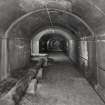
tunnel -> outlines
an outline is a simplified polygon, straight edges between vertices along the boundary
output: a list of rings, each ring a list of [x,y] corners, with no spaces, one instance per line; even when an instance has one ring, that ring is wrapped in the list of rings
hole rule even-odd
[[[105,29],[104,31],[105,25],[105,0],[0,0],[0,82],[0,93],[6,89],[2,90],[3,87],[9,87],[4,85],[12,83],[10,82],[12,81],[14,85],[18,80],[24,76],[28,71],[27,69],[32,67],[33,64],[35,66],[37,62],[40,62],[40,58],[43,57],[45,61],[45,66],[43,72],[43,78],[39,84],[38,93],[41,95],[36,97],[25,94],[27,95],[23,98],[23,102],[26,98],[28,100],[25,105],[30,105],[29,100],[32,100],[34,105],[105,105],[105,68],[104,64],[105,58],[104,56],[105,52],[104,47],[105,49]]]

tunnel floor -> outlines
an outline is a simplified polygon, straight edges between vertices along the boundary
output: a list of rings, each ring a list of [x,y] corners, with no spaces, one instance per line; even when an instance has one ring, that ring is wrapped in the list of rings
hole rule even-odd
[[[26,94],[24,98],[22,100],[20,104],[21,105],[105,105],[103,102],[96,93],[87,81],[78,71],[73,65],[71,62],[71,64],[66,62],[67,63],[61,62],[59,63],[53,63],[47,67],[44,71],[44,73],[43,80],[39,83],[37,88],[36,95],[33,96],[33,95]]]
[[[55,51],[57,52],[52,53],[54,52],[49,52],[48,54],[48,58],[52,59],[54,62],[69,62],[71,60],[69,60],[67,55],[65,55],[65,53],[61,51],[62,52],[57,51],[59,52]]]

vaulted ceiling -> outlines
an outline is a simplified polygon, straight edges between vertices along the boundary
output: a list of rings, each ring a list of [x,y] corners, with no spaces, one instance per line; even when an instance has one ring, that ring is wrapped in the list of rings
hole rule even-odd
[[[105,0],[0,0],[0,36],[3,37],[4,37],[4,33],[8,31],[8,29],[12,29],[11,36],[17,34],[21,36],[21,35],[26,34],[29,36],[31,34],[35,32],[33,31],[40,31],[37,29],[41,29],[44,27],[51,26],[55,26],[65,28],[73,32],[78,35],[78,37],[88,36],[89,35],[100,36],[102,35],[103,36],[105,32],[105,8]],[[12,28],[9,27],[11,26]],[[12,27],[11,25],[12,23]]]

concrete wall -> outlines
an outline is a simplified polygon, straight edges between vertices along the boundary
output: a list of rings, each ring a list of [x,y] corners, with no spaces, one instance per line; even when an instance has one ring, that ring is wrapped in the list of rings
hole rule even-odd
[[[78,48],[79,52],[79,57],[78,55],[79,59],[79,65],[81,69],[82,69],[85,76],[87,75],[88,61],[88,54],[87,45],[87,41],[83,40],[82,40],[78,42],[80,43],[79,44]]]
[[[9,61],[9,68],[10,72],[17,69],[22,68],[26,66],[27,66],[27,65],[30,61],[30,53],[31,49],[30,48],[30,40],[24,39],[9,39],[8,48],[9,55],[8,53],[8,55],[9,59],[8,57]]]
[[[1,50],[2,44],[2,39],[0,37],[0,61],[1,59],[1,52],[2,48]],[[3,75],[1,71],[0,73],[0,81],[2,79],[2,75]],[[0,68],[1,66],[1,61],[0,63]]]
[[[24,39],[8,38],[10,39],[5,38],[1,38],[0,41],[0,51],[1,49],[0,56],[1,61],[0,64],[1,69],[0,67],[1,72],[0,73],[0,79],[2,80],[8,76],[13,72],[13,70],[19,69],[24,67],[27,66],[27,65],[30,61],[30,50],[31,52],[30,47],[30,40]],[[6,46],[6,50],[5,48]],[[6,52],[8,53],[5,53]],[[6,65],[8,66],[5,66]]]
[[[103,99],[104,101],[105,99],[105,95],[104,97],[105,93],[105,36],[99,36],[101,37],[97,36],[99,37],[85,37],[81,38],[81,41],[79,41],[79,57],[80,57],[79,61],[79,65],[83,72],[85,76],[96,90],[100,95]]]
[[[98,39],[96,43],[97,43],[96,51],[97,57],[97,68],[98,78],[98,82],[104,89],[105,87],[105,40],[103,39]]]
[[[97,77],[96,62],[96,43],[94,39],[92,41],[92,38],[88,37],[87,39],[83,38],[82,37],[80,42],[79,40],[79,49],[78,47],[79,51],[79,64],[81,65],[79,65],[81,69],[82,69],[85,76],[93,85],[97,83]]]
[[[76,50],[77,48],[76,41],[74,40],[69,40],[68,45],[68,55],[71,60],[75,63],[77,63],[77,54]]]

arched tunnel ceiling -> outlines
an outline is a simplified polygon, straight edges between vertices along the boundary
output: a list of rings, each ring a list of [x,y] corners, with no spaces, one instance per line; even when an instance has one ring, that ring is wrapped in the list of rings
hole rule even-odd
[[[10,37],[14,38],[12,37],[19,38],[21,37],[25,38],[25,37],[29,38],[33,37],[33,35],[36,31],[40,31],[42,29],[46,27],[60,27],[72,32],[76,34],[78,38],[85,36],[83,35],[88,36],[92,34],[92,33],[91,29],[87,26],[87,24],[78,17],[74,15],[71,13],[67,12],[57,9],[45,10],[47,9],[42,9],[28,14],[27,14],[20,18],[11,25],[9,29],[8,29],[6,33],[6,37]]]
[[[46,3],[48,3],[47,7],[50,8],[54,8],[58,9],[60,8],[64,10],[65,9],[66,11],[70,11],[74,14],[78,16],[88,24],[91,28],[95,34],[96,35],[103,35],[105,31],[105,9],[104,4],[105,6],[105,1],[103,0],[0,0],[0,31],[0,36],[3,36],[3,34],[13,22],[21,16],[32,10],[43,9],[41,8],[46,8],[45,2]],[[55,2],[56,5],[52,5]],[[49,3],[47,2],[50,1]],[[52,1],[53,3],[51,3]],[[37,7],[36,5],[37,3]]]
[[[67,41],[71,40],[75,40],[76,38],[76,37],[72,35],[73,34],[68,31],[64,29],[56,27],[51,27],[40,31],[38,34],[34,35],[33,40],[34,41],[39,41],[42,37],[47,36],[51,36],[49,37],[53,36],[51,37],[58,35],[56,36],[60,36],[62,39],[62,37]]]

